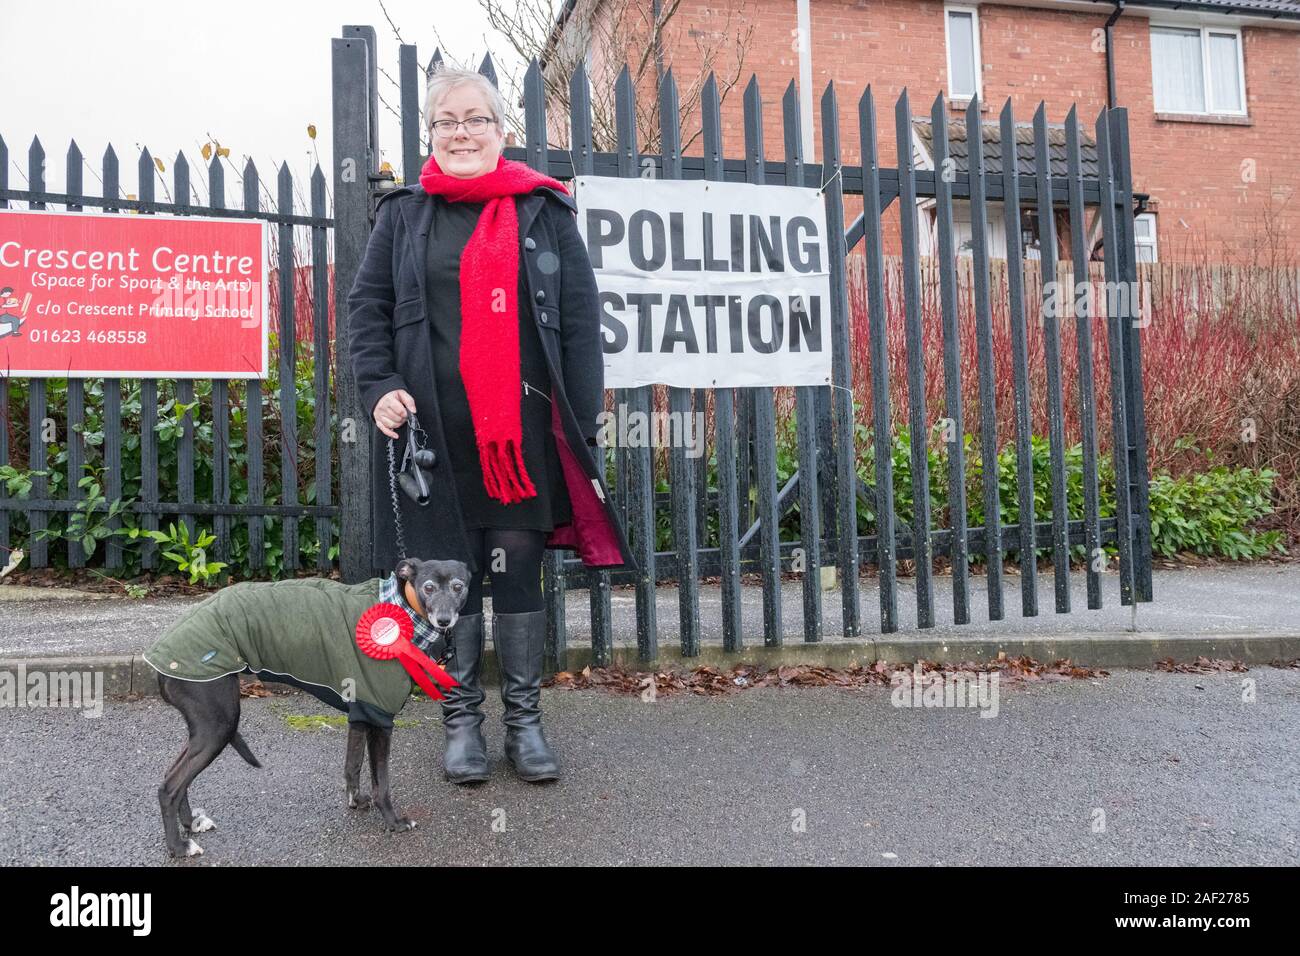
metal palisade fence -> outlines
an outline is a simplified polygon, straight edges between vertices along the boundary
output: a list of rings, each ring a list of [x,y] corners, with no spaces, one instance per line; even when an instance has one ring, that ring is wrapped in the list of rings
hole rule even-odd
[[[544,570],[551,666],[567,666],[565,607],[571,590],[588,589],[594,663],[613,659],[612,585],[635,587],[637,653],[646,662],[659,657],[656,585],[676,582],[681,653],[694,656],[701,644],[700,582],[719,579],[724,648],[743,647],[742,573],[761,576],[763,643],[783,644],[782,573],[801,570],[803,640],[823,639],[822,565],[838,569],[843,636],[863,634],[860,573],[874,568],[882,633],[899,630],[900,562],[912,569],[918,627],[936,625],[935,562],[951,565],[954,622],[972,620],[972,561],[983,559],[988,620],[1004,618],[1003,558],[1018,555],[1022,615],[1038,615],[1036,551],[1052,559],[1055,612],[1071,612],[1070,550],[1086,555],[1086,607],[1101,608],[1106,562],[1093,559],[1107,547],[1116,549],[1121,603],[1151,601],[1151,551],[1138,306],[1132,187],[1126,110],[1102,109],[1088,139],[1073,108],[1062,129],[1049,127],[1042,105],[1030,125],[1016,123],[1009,100],[994,128],[971,101],[962,127],[938,97],[929,115],[931,169],[903,147],[897,168],[881,167],[876,103],[869,86],[857,105],[861,166],[843,165],[836,88],[828,83],[820,100],[821,163],[806,161],[795,84],[783,91],[781,159],[764,142],[762,97],[756,78],[743,89],[743,156],[725,157],[719,86],[711,74],[701,88],[702,154],[682,154],[677,85],[670,70],[658,85],[659,152],[641,153],[637,141],[639,99],[626,67],[615,81],[615,149],[595,150],[589,80],[581,66],[569,82],[568,146],[551,145],[542,69],[534,60],[524,78],[525,143],[505,153],[563,181],[582,175],[732,181],[820,188],[830,233],[832,384],[794,390],[793,467],[778,444],[781,423],[775,388],[667,389],[667,408],[677,413],[712,411],[711,448],[693,460],[680,442],[666,449],[667,469],[649,444],[607,449],[613,492],[627,524],[640,572],[586,570],[578,559],[550,550]],[[374,29],[356,25],[333,41],[333,219],[327,216],[326,180],[318,168],[311,179],[311,215],[296,215],[289,169],[277,175],[275,210],[263,210],[253,162],[242,171],[242,208],[226,207],[225,169],[217,155],[207,169],[209,202],[194,203],[184,155],[172,167],[175,202],[157,202],[153,157],[138,157],[139,198],[122,198],[116,154],[104,154],[102,197],[82,194],[83,160],[74,143],[68,154],[67,193],[47,192],[42,145],[31,144],[26,189],[10,189],[8,151],[0,140],[0,202],[124,213],[255,218],[275,223],[278,252],[280,502],[267,502],[264,405],[277,406],[259,380],[212,381],[210,405],[177,416],[175,501],[159,501],[159,380],[139,380],[139,475],[122,474],[126,380],[102,379],[104,498],[120,499],[127,477],[140,488],[131,508],[147,530],[169,515],[214,527],[214,558],[229,561],[234,523],[247,522],[250,563],[264,568],[266,516],[283,519],[283,569],[300,567],[300,520],[311,519],[318,530],[317,568],[328,570],[335,519],[344,580],[370,575],[369,441],[346,354],[346,297],[366,246],[375,200],[392,176],[380,170],[378,71]],[[87,379],[67,380],[67,495],[53,499],[45,476],[51,445],[46,380],[27,379],[30,494],[0,502],[0,542],[10,542],[10,514],[26,514],[33,567],[49,566],[48,543],[38,535],[51,514],[78,511],[86,450]],[[314,503],[299,500],[294,228],[310,230],[315,454]],[[1072,276],[1091,276],[1087,209],[1096,208],[1104,254],[1102,295],[1059,295],[1060,267],[1052,253],[1027,259],[1020,226],[1025,207],[1038,213],[1040,247],[1054,251],[1056,223],[1069,221]],[[427,73],[409,44],[399,52],[402,169],[413,182],[426,155],[418,110]],[[948,499],[941,514],[930,498],[933,416],[926,406],[927,348],[942,350],[943,405]],[[1003,377],[1012,379],[1015,521],[1000,522],[998,455],[996,394]],[[1048,424],[1047,493],[1036,492],[1030,424],[1041,380]],[[977,481],[964,445],[963,384],[973,368],[978,386]],[[211,420],[211,501],[195,501],[196,428]],[[908,453],[896,460],[892,377],[906,382]],[[989,220],[998,203],[1005,227],[1005,284],[995,284]],[[884,216],[898,202],[902,269],[886,269]],[[1114,515],[1103,516],[1098,449],[1106,437],[1112,450]],[[1079,475],[1066,468],[1067,402],[1074,403],[1082,447]],[[656,407],[654,386],[615,391],[615,405],[648,414]],[[854,407],[855,338],[864,342],[871,403]],[[9,379],[0,380],[0,466],[10,465]],[[910,144],[917,122],[905,91],[893,109],[898,143]],[[954,211],[964,201],[970,209],[969,261],[954,250]],[[866,314],[851,322],[848,261],[864,275]],[[900,274],[902,350],[890,337],[889,281]],[[933,207],[937,250],[925,257],[917,202]],[[1065,381],[1062,330],[1073,317],[1076,382]],[[231,467],[239,459],[246,468],[247,501],[231,503]],[[1104,326],[1106,365],[1094,389],[1095,329]],[[178,378],[171,387],[180,406],[195,403],[195,380]],[[1011,366],[996,360],[994,337],[1010,326]],[[122,544],[110,536],[103,557],[108,569],[122,567]],[[327,356],[338,346],[335,427]],[[243,456],[230,452],[241,390]],[[782,541],[781,522],[797,508],[799,535]],[[1069,516],[1070,476],[1082,488],[1076,516]],[[330,486],[335,453],[343,496],[334,505]],[[144,542],[142,567],[159,568],[158,549]],[[902,502],[898,459],[917,493]],[[861,197],[862,213],[846,224],[846,197]],[[940,330],[925,327],[936,285]],[[1109,435],[1097,428],[1101,397],[1110,410]],[[331,229],[335,248],[333,289],[325,265]],[[80,548],[68,548],[69,566],[86,564]],[[710,488],[709,451],[719,467]],[[338,319],[331,338],[330,292]],[[966,168],[950,162],[964,148]]]
[[[875,566],[882,633],[899,629],[899,561],[909,561],[915,575],[916,621],[922,629],[936,624],[933,572],[936,556],[951,564],[954,622],[972,620],[972,558],[984,558],[987,619],[1004,618],[1004,556],[1050,554],[1056,613],[1071,612],[1070,548],[1096,558],[1106,546],[1117,549],[1120,601],[1127,605],[1153,598],[1138,304],[1131,294],[1137,279],[1126,110],[1102,109],[1087,147],[1075,110],[1053,131],[1040,105],[1030,128],[1016,123],[1008,100],[993,136],[975,100],[964,115],[967,169],[948,176],[951,122],[941,95],[929,115],[934,169],[918,169],[912,149],[902,148],[898,169],[880,166],[876,102],[869,86],[857,105],[862,166],[843,166],[837,92],[829,83],[821,96],[822,164],[803,157],[798,99],[793,81],[782,95],[783,160],[773,160],[765,143],[759,85],[752,77],[743,94],[744,156],[724,158],[718,83],[709,74],[701,92],[702,155],[682,155],[677,86],[670,69],[658,87],[659,153],[642,154],[636,141],[638,99],[626,66],[615,81],[616,150],[598,153],[593,145],[591,90],[581,64],[569,83],[568,146],[550,144],[543,68],[533,60],[524,76],[524,145],[505,154],[563,181],[582,175],[681,178],[811,186],[823,189],[831,255],[832,386],[795,389],[797,468],[779,483],[774,389],[665,389],[670,412],[713,411],[716,490],[707,486],[707,453],[692,462],[681,442],[667,449],[667,493],[656,490],[655,457],[650,445],[611,448],[614,490],[641,572],[594,571],[552,550],[544,569],[551,665],[566,667],[565,606],[570,589],[589,589],[593,662],[612,660],[611,584],[635,585],[637,645],[642,661],[658,657],[656,584],[676,582],[681,654],[692,657],[700,649],[700,579],[719,578],[724,648],[742,648],[741,573],[761,574],[764,644],[783,643],[781,574],[802,568],[803,641],[818,642],[823,635],[821,565],[838,568],[844,637],[862,634],[859,572]],[[935,425],[926,412],[921,263],[917,217],[901,215],[904,369],[891,368],[887,329],[883,216],[894,201],[906,211],[933,199],[937,228],[937,278],[942,335],[945,425],[958,439],[947,443],[948,527],[937,528],[928,493],[916,493],[909,524],[896,517],[890,376],[906,376],[912,488],[929,489],[929,439]],[[969,526],[960,357],[973,349],[979,393],[978,452],[981,462],[997,460],[993,296],[988,228],[989,203],[1001,204],[1006,234],[1006,283],[1015,403],[1016,521],[1001,525],[997,469],[982,469],[981,526]],[[1074,276],[1090,277],[1086,208],[1098,208],[1105,256],[1103,294],[1057,296],[1062,322],[1073,317],[1079,370],[1069,401],[1077,402],[1082,448],[1082,507],[1069,518],[1060,324],[1047,296],[1061,282],[1054,254],[1026,260],[1019,219],[1025,206],[1039,213],[1041,249],[1054,250],[1056,213],[1068,216]],[[378,144],[361,108],[376,85],[373,56],[346,38],[335,41],[335,92],[355,105],[353,127],[339,127],[335,155],[354,155]],[[871,408],[854,409],[846,258],[860,246],[865,260]],[[1042,321],[1049,445],[1048,516],[1036,510],[1031,429],[1030,323]],[[425,156],[418,106],[427,74],[441,65],[439,53],[422,69],[414,45],[400,51],[402,153],[405,182],[414,182]],[[1093,320],[1105,322],[1116,506],[1113,518],[1101,516]],[[953,219],[957,200],[970,203],[973,343],[961,342]],[[1021,614],[1039,614],[1035,559],[1020,560]],[[1101,608],[1106,561],[1086,560],[1086,607]],[[614,403],[632,413],[652,411],[654,388],[615,390]],[[874,486],[858,474],[859,425],[873,433]],[[906,90],[893,110],[898,143],[911,143],[914,119]],[[781,541],[779,522],[798,505],[800,537]],[[859,500],[875,517],[875,534],[859,534]],[[845,225],[845,196],[861,196],[863,213]],[[1026,309],[1026,278],[1044,294],[1041,309]],[[666,510],[672,546],[659,552],[654,543]],[[708,518],[716,519],[717,547],[701,546]],[[365,555],[364,513],[357,513],[355,548]],[[986,170],[987,155],[1001,156],[999,171]],[[359,217],[369,201],[358,193],[352,200]],[[497,83],[490,58],[479,70]],[[352,276],[340,260],[340,287]],[[345,554],[352,549],[345,516]]]
[[[0,481],[0,544],[11,542],[11,513],[22,512],[27,518],[31,567],[50,566],[49,538],[39,535],[53,513],[70,514],[92,506],[81,483],[88,464],[102,474],[104,504],[123,499],[140,528],[153,531],[179,517],[192,544],[201,528],[215,535],[205,559],[230,564],[235,523],[247,522],[247,559],[253,569],[267,568],[266,519],[277,516],[282,522],[281,561],[286,573],[300,568],[303,549],[299,520],[312,519],[317,533],[316,567],[325,572],[333,566],[334,523],[339,512],[331,487],[335,427],[331,421],[328,235],[334,222],[327,214],[326,181],[318,165],[310,180],[310,215],[295,213],[293,179],[287,165],[280,166],[273,201],[251,157],[240,171],[217,150],[206,167],[207,204],[198,203],[187,158],[179,153],[171,166],[171,201],[159,201],[155,191],[162,167],[145,148],[137,158],[138,193],[123,197],[118,155],[110,144],[101,160],[101,196],[86,195],[83,190],[84,157],[74,141],[67,152],[66,193],[47,192],[45,154],[39,139],[32,140],[27,159],[26,189],[10,188],[8,148],[0,138],[0,209],[22,202],[31,210],[59,209],[79,213],[88,207],[108,213],[264,220],[274,224],[279,337],[279,396],[270,395],[260,379],[212,380],[207,401],[196,395],[196,379],[66,379],[66,408],[50,408],[47,379],[27,378],[29,494],[6,499],[6,485]],[[309,326],[314,361],[314,503],[300,499],[297,369],[301,351],[299,325]],[[266,409],[278,416],[280,501],[267,501]],[[0,376],[0,466],[10,466],[10,378]],[[65,496],[50,497],[51,454],[62,434],[66,442]],[[147,570],[177,570],[159,557],[160,544],[145,536],[140,543],[140,568]],[[196,501],[196,454],[210,454],[210,501]],[[87,395],[98,396],[94,443],[101,445],[97,462],[87,459]],[[103,538],[103,566],[110,570],[124,568],[123,538]],[[160,457],[160,427],[164,410],[176,428],[174,459]],[[310,270],[298,265],[294,231],[298,226],[309,230]],[[124,471],[123,452],[128,430],[138,438],[138,468]],[[68,567],[84,567],[88,561],[80,539],[66,541]],[[175,500],[160,500],[160,476],[162,467],[174,467]],[[232,468],[239,461],[244,466],[245,500],[232,502]],[[240,181],[238,200],[228,205],[226,179],[231,170]],[[124,400],[138,389],[138,415],[124,413]],[[196,439],[196,430],[210,424],[210,438]],[[301,282],[310,282],[311,295],[298,296]],[[122,528],[117,515],[107,517],[109,528]],[[311,315],[299,318],[295,311],[305,303]],[[128,480],[139,494],[123,495]]]
[[[699,579],[717,576],[721,582],[723,641],[729,651],[742,647],[741,573],[762,575],[764,644],[782,644],[781,574],[800,556],[805,642],[822,639],[822,589],[816,569],[832,560],[840,572],[843,634],[860,634],[859,569],[874,564],[878,574],[881,632],[898,630],[898,561],[909,560],[914,568],[918,625],[935,625],[933,561],[939,555],[951,562],[954,622],[971,621],[970,556],[985,557],[988,618],[1004,617],[1002,561],[1006,554],[1051,550],[1057,613],[1070,612],[1069,549],[1117,548],[1121,603],[1152,599],[1145,437],[1136,297],[1120,293],[1137,285],[1126,111],[1104,109],[1095,124],[1096,172],[1085,176],[1079,124],[1073,108],[1065,124],[1063,162],[1054,158],[1042,105],[1026,143],[1007,102],[999,121],[1001,172],[986,174],[984,148],[968,149],[968,171],[951,176],[919,169],[905,148],[898,169],[880,167],[875,103],[869,87],[858,104],[862,167],[842,166],[836,90],[828,84],[821,101],[822,164],[804,162],[794,84],[782,96],[784,162],[766,159],[759,85],[752,78],[743,95],[745,156],[723,158],[718,84],[710,75],[702,89],[703,155],[681,155],[676,83],[670,70],[658,88],[661,151],[642,155],[636,143],[636,97],[626,68],[615,85],[617,149],[607,153],[593,149],[590,89],[581,65],[570,82],[569,146],[550,145],[541,67],[534,61],[525,75],[525,145],[506,154],[563,181],[579,175],[642,176],[650,163],[655,176],[805,185],[823,188],[831,237],[833,385],[795,389],[797,469],[778,487],[776,413],[772,389],[666,389],[671,412],[702,411],[712,399],[717,491],[707,489],[705,454],[692,463],[681,445],[668,449],[667,495],[657,491],[651,447],[614,448],[614,486],[642,572],[587,571],[578,560],[548,551],[546,582],[552,664],[565,666],[567,591],[585,587],[590,593],[594,661],[608,662],[612,651],[611,583],[635,584],[637,646],[644,661],[658,657],[655,585],[667,579],[678,584],[681,653],[694,656],[700,645]],[[886,337],[882,216],[895,199],[907,210],[929,197],[936,207],[945,407],[949,431],[963,435],[957,277],[952,237],[954,200],[971,203],[976,362],[980,393],[979,448],[982,461],[996,460],[992,303],[990,299],[987,203],[999,202],[1006,220],[1007,261],[1026,265],[1019,222],[1022,205],[1039,211],[1041,248],[1055,248],[1053,209],[1068,211],[1076,276],[1088,276],[1085,207],[1099,208],[1105,257],[1103,296],[1067,296],[1065,313],[1075,318],[1079,369],[1093,369],[1092,322],[1104,316],[1106,326],[1116,516],[1100,516],[1093,376],[1077,375],[1077,398],[1082,435],[1082,516],[1068,520],[1060,331],[1054,315],[1043,315],[1050,454],[1050,521],[1035,515],[1028,332],[1023,268],[1006,269],[1014,377],[1017,522],[1000,527],[996,469],[982,474],[983,527],[968,527],[963,442],[948,443],[949,527],[935,528],[928,494],[917,494],[906,525],[895,517],[889,358]],[[916,218],[900,216],[911,480],[914,488],[929,488],[922,324],[922,287]],[[858,476],[844,257],[863,244],[868,290],[874,488]],[[365,123],[365,96],[374,94],[374,57],[348,37],[335,46],[335,92],[352,98],[356,143],[336,142],[337,155],[377,154],[375,131]],[[424,75],[412,46],[401,47],[403,170],[411,182],[423,160],[418,104]],[[935,171],[947,168],[949,123],[941,96],[930,112]],[[1021,614],[1039,614],[1035,561],[1021,561]],[[632,412],[651,412],[654,390],[649,385],[613,395]],[[906,91],[894,107],[898,142],[910,142],[913,118]],[[1088,560],[1086,606],[1100,608],[1102,561]],[[1037,289],[1050,290],[1059,282],[1054,255],[1040,256]],[[966,113],[966,144],[985,142],[978,101]],[[778,523],[798,503],[800,540],[781,541]],[[876,515],[876,534],[858,535],[858,499]],[[673,547],[656,551],[659,515],[667,509]],[[845,229],[845,195],[862,195],[864,212]],[[700,546],[707,515],[716,513],[718,546]],[[357,193],[356,209],[366,209],[370,199]],[[480,69],[496,82],[490,59]],[[351,55],[352,75],[339,56]]]

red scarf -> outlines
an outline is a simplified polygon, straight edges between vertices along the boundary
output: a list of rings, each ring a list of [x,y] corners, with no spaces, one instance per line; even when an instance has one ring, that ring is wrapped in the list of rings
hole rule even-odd
[[[486,202],[476,226],[463,251],[460,266],[462,326],[459,365],[470,408],[485,488],[490,496],[508,505],[537,494],[525,470],[522,449],[518,289],[519,239],[515,197],[543,185],[568,192],[564,185],[520,162],[499,157],[495,170],[468,180],[444,174],[431,154],[421,170],[419,181],[427,194],[438,195],[451,202]]]

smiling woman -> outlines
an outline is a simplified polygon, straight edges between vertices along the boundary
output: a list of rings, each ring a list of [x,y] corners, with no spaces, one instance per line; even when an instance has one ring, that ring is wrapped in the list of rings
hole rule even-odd
[[[478,81],[467,80],[461,71],[441,70],[433,74],[427,88],[425,114],[430,130],[433,153],[442,172],[458,178],[473,178],[492,171],[496,168],[504,140],[502,125],[504,116],[504,102],[497,88],[479,74],[467,74],[478,77]]]
[[[471,566],[469,595],[450,637],[450,670],[457,683],[443,702],[446,777],[458,784],[488,779],[479,671],[484,647],[483,578],[492,575],[492,628],[504,702],[505,752],[521,780],[555,780],[559,765],[543,734],[540,719],[540,678],[547,613],[539,584],[545,549],[575,550],[590,567],[614,567],[630,562],[630,551],[592,450],[605,398],[595,278],[574,219],[575,204],[565,185],[519,162],[504,159],[504,103],[495,86],[480,73],[441,69],[430,78],[424,115],[432,149],[417,182],[389,192],[376,206],[374,229],[349,300],[351,361],[361,401],[382,435],[372,465],[375,568],[392,564],[396,536],[423,559],[456,558]],[[414,426],[411,415],[426,427],[436,463],[430,471],[433,504],[424,510],[403,498],[390,502],[387,450]]]

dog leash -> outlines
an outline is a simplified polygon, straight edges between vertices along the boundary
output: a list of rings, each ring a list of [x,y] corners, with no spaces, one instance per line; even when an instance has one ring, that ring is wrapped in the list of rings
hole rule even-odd
[[[407,558],[404,540],[403,529],[396,487],[396,474],[394,440],[391,436],[388,440],[387,456],[391,498],[395,522],[395,532],[397,548],[399,559]]]
[[[407,424],[408,430],[407,446],[404,451],[400,470],[395,463],[395,439],[389,436],[387,451],[391,502],[394,514],[396,541],[399,558],[403,559],[407,558],[402,521],[397,492],[397,471],[406,471],[409,462],[414,470],[420,468],[420,463],[411,461],[416,453],[426,450],[428,445],[428,434],[419,424],[417,415],[411,411]],[[417,444],[415,437],[417,433],[424,438]],[[407,494],[413,494],[408,489]]]
[[[396,541],[399,558],[403,559],[407,557],[404,539],[404,533],[397,491],[398,471],[404,472],[415,455],[426,450],[428,445],[428,433],[419,425],[416,413],[410,412],[408,423],[408,438],[400,469],[395,464],[395,439],[389,436],[387,451],[390,495],[394,516]],[[552,399],[540,389],[521,379],[524,396],[535,394],[553,404]],[[413,471],[420,469],[420,462],[412,462]],[[417,445],[415,433],[424,437]],[[411,493],[404,484],[404,490]]]
[[[397,477],[398,469],[395,460],[395,439],[388,437],[387,453],[391,503],[394,515],[396,544],[399,559],[403,560],[407,558],[402,521],[397,489]],[[422,435],[425,440],[420,445],[421,449],[427,446],[427,432],[419,425],[417,416],[413,412],[409,414],[408,429],[408,443],[403,455],[401,470],[405,470],[412,455],[412,448],[415,433]],[[451,641],[442,636],[443,652],[433,659],[439,664],[444,666],[454,657],[455,649]]]

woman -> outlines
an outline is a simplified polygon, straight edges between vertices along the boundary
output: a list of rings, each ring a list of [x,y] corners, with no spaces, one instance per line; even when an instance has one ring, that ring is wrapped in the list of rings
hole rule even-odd
[[[394,508],[400,509],[406,549],[423,559],[458,558],[470,565],[469,597],[448,639],[453,652],[448,669],[460,684],[443,703],[446,777],[456,783],[482,782],[488,777],[479,676],[484,643],[482,585],[485,572],[492,575],[493,639],[501,676],[506,755],[522,780],[557,780],[559,767],[540,727],[540,685],[546,613],[539,582],[545,548],[575,550],[588,568],[635,567],[622,525],[607,494],[596,437],[603,405],[603,366],[595,278],[575,223],[576,204],[562,184],[502,155],[504,105],[497,88],[477,72],[444,69],[431,76],[424,110],[433,150],[416,183],[389,192],[377,204],[374,227],[347,304],[351,363],[361,403],[384,437],[372,444],[374,568],[393,568],[397,562]],[[390,493],[388,442],[395,439],[398,468],[407,437],[398,432],[413,412],[435,453],[429,506]]]

